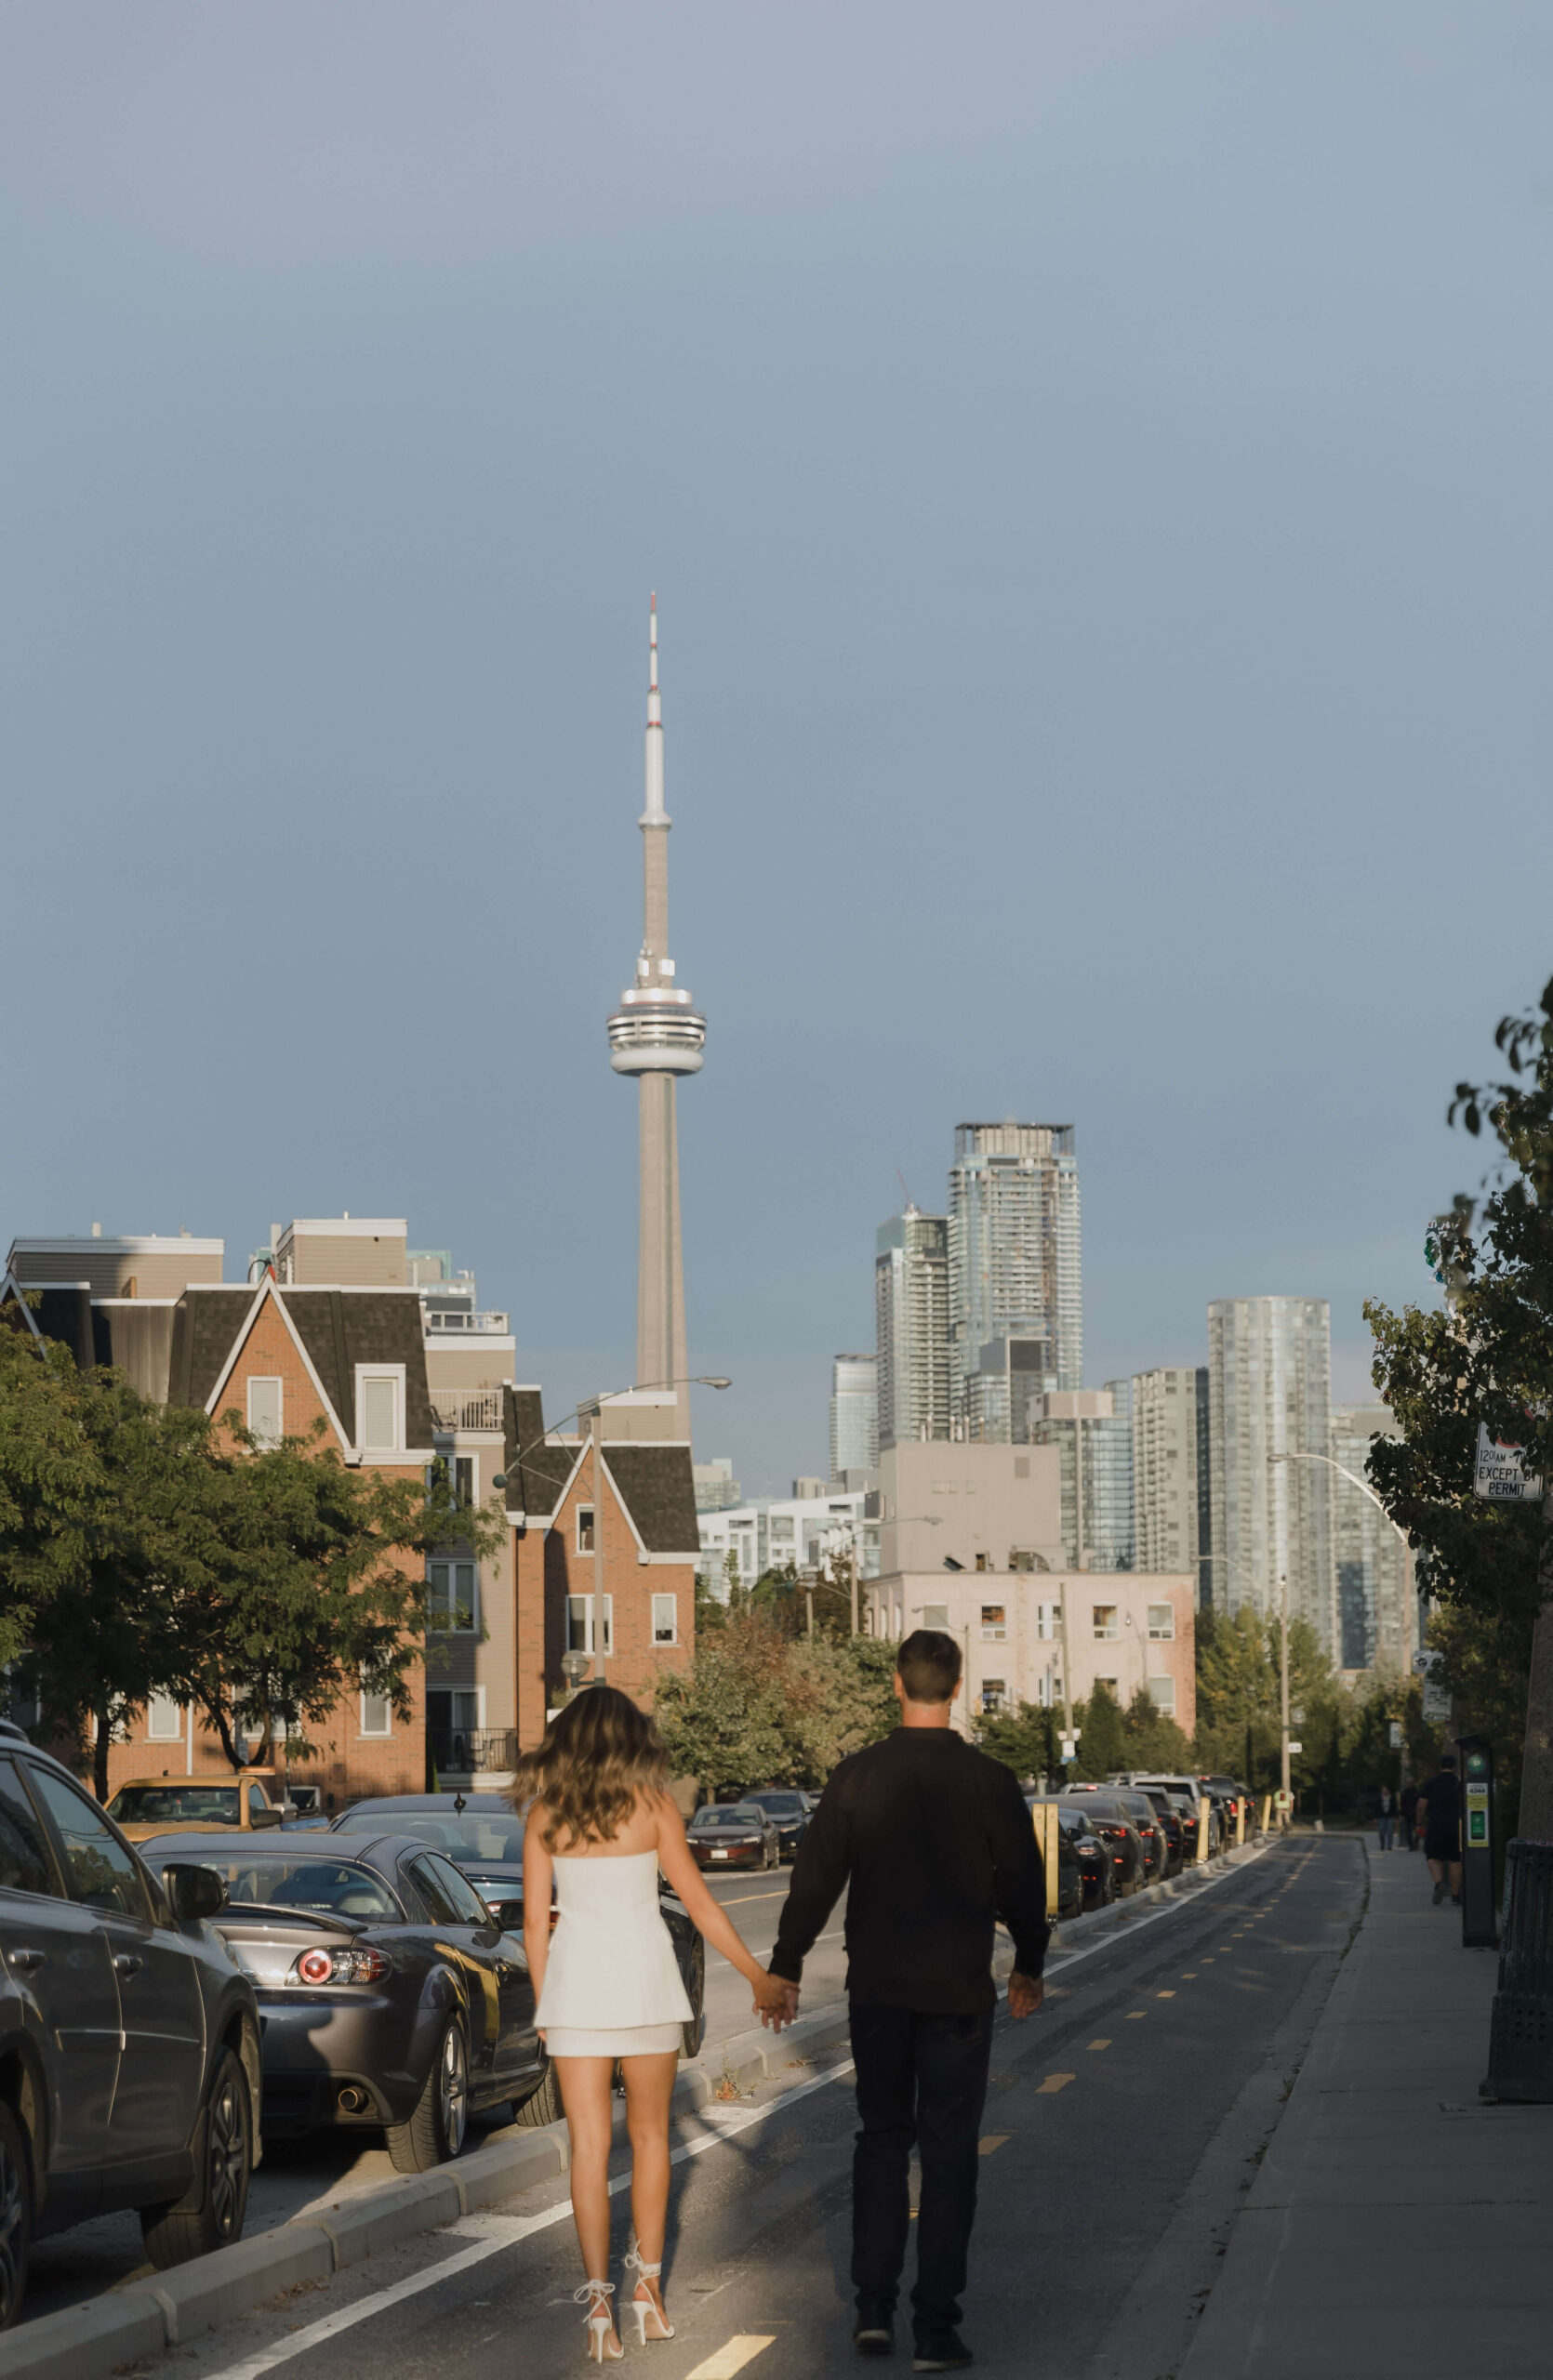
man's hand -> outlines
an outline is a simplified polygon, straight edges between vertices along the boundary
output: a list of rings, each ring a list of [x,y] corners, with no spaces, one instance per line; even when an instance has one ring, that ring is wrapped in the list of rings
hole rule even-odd
[[[754,2013],[759,2015],[762,2024],[776,2031],[796,2021],[799,2010],[800,1990],[798,1985],[780,1978],[772,1978],[780,1988],[775,1996],[763,1990],[754,2002]]]
[[[1010,2016],[1016,2021],[1029,2016],[1041,2008],[1044,1994],[1043,1981],[1040,1977],[1030,1977],[1015,1969],[1008,1978],[1007,2000]]]

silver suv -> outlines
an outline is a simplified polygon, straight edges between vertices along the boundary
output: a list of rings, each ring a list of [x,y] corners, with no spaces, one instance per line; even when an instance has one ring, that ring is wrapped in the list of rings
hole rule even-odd
[[[207,1869],[185,1866],[155,1876],[62,1765],[32,1745],[19,1727],[0,1720],[0,2330],[14,2322],[22,2302],[31,2241],[96,2215],[128,2208],[139,2210],[149,2259],[161,2268],[235,2241],[242,2233],[251,2169],[259,2159],[259,2030],[255,1993],[208,1921],[226,1898],[222,1881]]]

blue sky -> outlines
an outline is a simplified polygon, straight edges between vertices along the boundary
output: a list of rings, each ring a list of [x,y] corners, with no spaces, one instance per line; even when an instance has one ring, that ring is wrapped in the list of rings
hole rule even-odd
[[[0,453],[6,1077],[0,1228],[223,1233],[230,1263],[292,1213],[391,1212],[476,1270],[553,1410],[632,1369],[635,1102],[608,1070],[603,1027],[637,948],[646,593],[660,594],[675,953],[710,1026],[706,1072],[680,1100],[692,1360],[737,1381],[697,1428],[753,1488],[823,1466],[830,1355],[870,1343],[873,1229],[900,1201],[939,1204],[955,1122],[1007,1115],[1075,1123],[1082,1174],[1088,1377],[1202,1355],[1208,1298],[1276,1289],[1331,1298],[1338,1389],[1364,1394],[1363,1297],[1424,1297],[1423,1224],[1481,1165],[1442,1120],[1451,1084],[1490,1060],[1493,1025],[1551,972],[1548,632],[1552,17],[1537,5],[1153,0],[1079,5],[628,6],[22,5],[0,27]]]

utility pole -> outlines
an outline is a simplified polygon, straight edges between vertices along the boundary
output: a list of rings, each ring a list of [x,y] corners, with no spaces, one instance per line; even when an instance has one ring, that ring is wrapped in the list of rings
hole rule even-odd
[[[1289,1628],[1288,1584],[1286,1571],[1281,1578],[1281,1789],[1286,1795],[1291,1792],[1290,1733]]]
[[[603,1684],[605,1676],[605,1608],[604,1509],[602,1449],[602,1396],[594,1405],[590,1418],[592,1464],[594,1584],[593,1604],[593,1673],[595,1683]]]

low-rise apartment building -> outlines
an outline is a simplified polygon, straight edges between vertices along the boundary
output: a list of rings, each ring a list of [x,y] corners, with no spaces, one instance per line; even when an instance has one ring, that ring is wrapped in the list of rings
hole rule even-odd
[[[848,1552],[857,1559],[859,1578],[875,1577],[882,1564],[878,1492],[860,1488],[822,1488],[818,1481],[795,1483],[817,1491],[782,1499],[761,1498],[724,1511],[702,1511],[698,1516],[699,1550],[697,1565],[707,1591],[725,1602],[735,1583],[747,1590],[768,1570],[819,1568],[837,1553]]]

